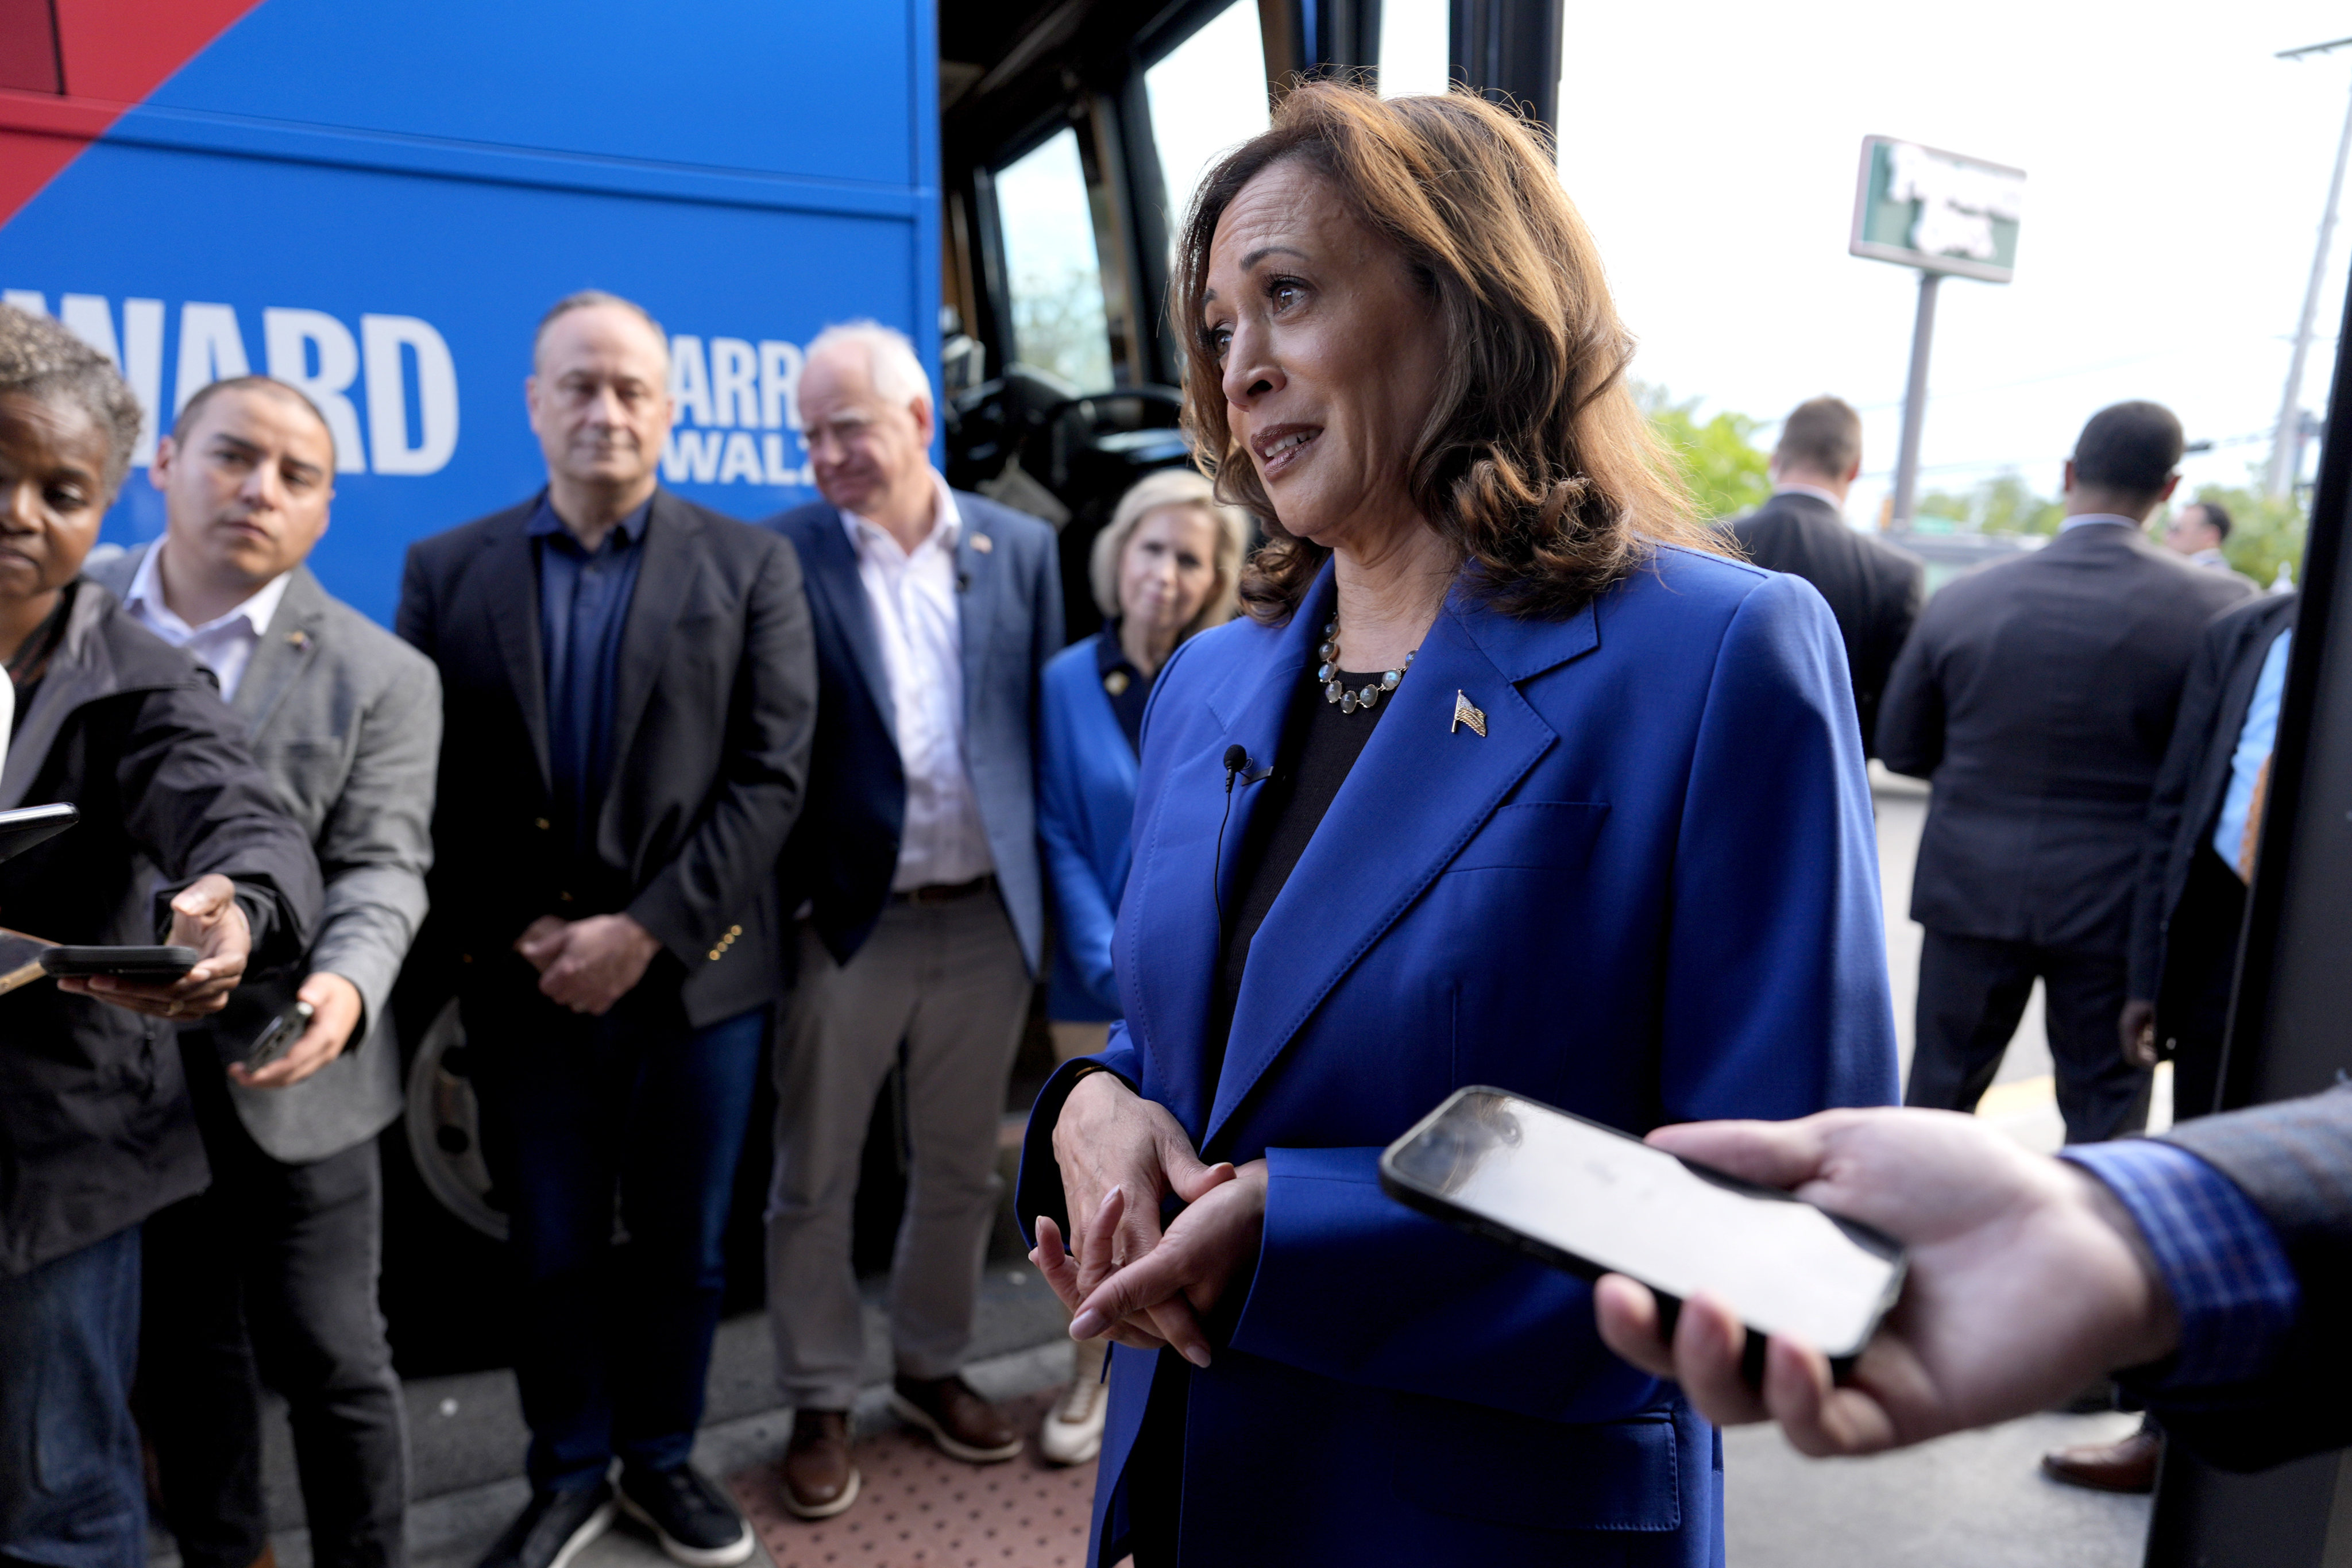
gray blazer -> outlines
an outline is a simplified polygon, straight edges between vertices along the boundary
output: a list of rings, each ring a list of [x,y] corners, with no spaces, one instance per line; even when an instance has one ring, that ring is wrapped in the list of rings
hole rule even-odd
[[[388,1006],[394,983],[426,910],[425,875],[433,858],[430,831],[442,722],[440,683],[431,661],[325,591],[306,565],[296,568],[231,706],[281,804],[312,841],[326,887],[318,935],[304,964],[257,978],[240,992],[284,998],[307,973],[331,972],[352,982],[366,1006],[360,1033],[335,1061],[299,1084],[278,1090],[228,1086],[241,1120],[257,1144],[274,1158],[294,1164],[323,1159],[373,1136],[399,1114],[404,1100],[398,1049]],[[145,547],[89,569],[87,574],[119,595],[128,595]],[[234,1005],[218,1027],[253,1033],[268,1004],[239,1008]]]

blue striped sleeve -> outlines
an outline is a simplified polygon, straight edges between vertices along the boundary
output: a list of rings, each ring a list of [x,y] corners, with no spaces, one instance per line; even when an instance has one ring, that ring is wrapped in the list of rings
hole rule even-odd
[[[2185,1148],[2158,1140],[2136,1139],[2067,1147],[2060,1155],[2102,1180],[2128,1211],[2145,1237],[2176,1307],[2182,1330],[2179,1353],[2158,1385],[2169,1389],[2208,1388],[2251,1381],[2263,1374],[2294,1326],[2300,1306],[2300,1286],[2274,1230],[2244,1193],[2217,1169]]]

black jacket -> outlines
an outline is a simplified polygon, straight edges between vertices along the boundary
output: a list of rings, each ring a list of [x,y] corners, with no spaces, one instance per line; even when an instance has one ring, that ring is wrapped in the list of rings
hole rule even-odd
[[[64,801],[80,808],[79,826],[0,865],[0,924],[66,944],[153,944],[169,927],[168,895],[206,873],[228,875],[253,930],[255,964],[294,961],[305,951],[322,900],[320,876],[307,836],[282,811],[242,738],[242,725],[192,659],[136,626],[104,588],[79,583],[60,645],[18,726],[0,777],[0,809]],[[0,997],[0,1277],[20,1273],[110,1236],[206,1185],[208,1172],[186,1097],[175,1032],[163,1023],[36,982]]]
[[[696,1027],[775,1001],[783,985],[773,867],[803,801],[817,691],[809,620],[797,559],[783,540],[659,490],[654,500],[618,659],[612,737],[613,771],[587,852],[579,856],[553,831],[536,546],[525,531],[537,500],[419,542],[408,553],[396,629],[439,667],[445,706],[428,917],[404,994],[428,1004],[511,966],[505,955],[533,919],[627,911],[665,947],[639,987],[666,986],[677,994]]]
[[[2169,1432],[2210,1463],[2231,1471],[2263,1468],[2301,1456],[2352,1444],[2352,1342],[2343,1331],[2352,1309],[2352,1089],[2338,1088],[2318,1095],[2192,1121],[2163,1135],[2212,1164],[2251,1199],[2282,1243],[2300,1287],[2299,1312],[2290,1338],[2263,1376],[2244,1385],[2211,1390],[2140,1390]]]
[[[1783,490],[1756,510],[1726,525],[1749,561],[1768,570],[1797,575],[1811,583],[1829,604],[1842,634],[1863,739],[1868,754],[1875,755],[1874,732],[1883,688],[1919,613],[1924,598],[1924,564],[1907,552],[1846,526],[1828,501],[1799,492]]]
[[[1911,914],[1925,926],[1953,934],[2123,953],[2148,805],[2189,665],[2207,622],[2250,592],[2242,579],[2194,566],[2148,542],[2137,528],[2090,523],[2062,533],[2041,550],[1964,574],[1928,602],[1890,678],[1878,723],[1879,753],[1892,771],[1932,780],[1934,789],[1915,875]]]
[[[2208,626],[2189,670],[2169,745],[2151,797],[2133,902],[2130,949],[2130,996],[2154,1001],[2164,994],[2169,929],[2188,888],[2197,851],[2210,840],[2231,783],[2233,754],[2264,659],[2280,632],[2294,625],[2299,595],[2264,595],[2229,610]]]

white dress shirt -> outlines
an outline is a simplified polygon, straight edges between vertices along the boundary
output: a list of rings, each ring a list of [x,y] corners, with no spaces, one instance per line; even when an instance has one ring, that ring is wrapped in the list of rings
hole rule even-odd
[[[956,546],[961,531],[961,515],[945,479],[932,470],[938,502],[933,529],[909,553],[886,530],[844,509],[842,518],[856,559],[891,690],[878,695],[887,702],[906,783],[905,816],[892,890],[968,882],[992,871],[993,864],[965,763],[963,689]]]
[[[2095,525],[2117,525],[2137,531],[2143,527],[2142,521],[2119,514],[2089,513],[2068,516],[2061,522],[2058,531],[2063,533],[2083,526]]]
[[[125,597],[124,607],[135,621],[173,646],[184,648],[216,676],[224,701],[232,701],[286,590],[290,573],[279,574],[237,606],[201,626],[192,627],[172,610],[164,599],[158,565],[166,544],[161,541],[145,554]]]

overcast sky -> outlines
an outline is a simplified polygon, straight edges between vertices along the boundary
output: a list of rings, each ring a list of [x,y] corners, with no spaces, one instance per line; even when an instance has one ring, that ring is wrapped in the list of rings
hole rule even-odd
[[[2261,437],[2190,461],[2189,479],[2238,483],[2267,452],[2352,79],[2352,50],[2295,64],[2272,58],[2275,50],[2352,35],[2352,7],[2287,0],[2235,5],[1998,0],[1936,7],[1816,0],[1789,9],[1699,0],[1670,7],[1568,0],[1560,117],[1562,178],[1597,235],[1622,312],[1643,342],[1635,374],[1682,396],[1769,419],[1823,390],[1845,396],[1865,414],[1864,477],[1849,513],[1875,517],[1898,436],[1917,274],[1845,255],[1861,138],[1885,133],[2023,168],[2029,176],[2015,282],[1999,287],[1954,278],[1942,285],[1923,452],[1924,487],[1960,489],[2011,466],[2047,494],[2084,417],[2113,400],[2149,396],[2175,408],[2193,440]],[[2324,403],[2347,265],[2347,234],[2339,226],[2305,392],[2306,406]]]

